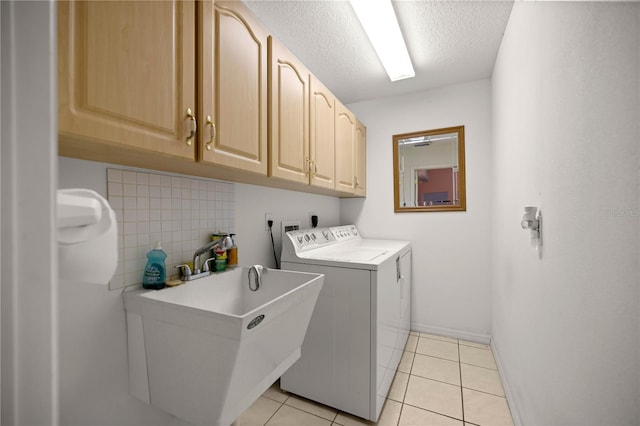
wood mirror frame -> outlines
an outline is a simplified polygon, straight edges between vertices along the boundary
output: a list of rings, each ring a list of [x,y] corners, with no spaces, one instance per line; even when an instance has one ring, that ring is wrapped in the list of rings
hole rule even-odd
[[[466,211],[465,159],[464,136],[464,126],[451,127],[393,135],[394,205],[394,211],[398,213],[409,212],[427,212]],[[422,184],[435,186],[421,192]]]

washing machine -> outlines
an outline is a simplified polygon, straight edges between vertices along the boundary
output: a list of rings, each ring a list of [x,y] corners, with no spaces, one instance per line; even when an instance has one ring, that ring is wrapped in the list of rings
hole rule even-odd
[[[312,316],[301,351],[301,357],[281,378],[281,389],[368,420],[377,421],[403,353],[410,329],[411,245],[409,241],[384,240],[362,238],[355,224],[343,226],[289,231],[282,238],[281,269],[325,274],[325,281]]]

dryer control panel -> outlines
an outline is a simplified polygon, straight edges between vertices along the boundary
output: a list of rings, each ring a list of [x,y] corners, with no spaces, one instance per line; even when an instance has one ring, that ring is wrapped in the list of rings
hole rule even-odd
[[[361,238],[355,225],[347,225],[343,226],[326,228],[318,228],[289,231],[283,239],[283,249],[288,245],[286,239],[290,241],[294,248],[295,252],[300,253],[310,250],[331,245],[340,242]]]

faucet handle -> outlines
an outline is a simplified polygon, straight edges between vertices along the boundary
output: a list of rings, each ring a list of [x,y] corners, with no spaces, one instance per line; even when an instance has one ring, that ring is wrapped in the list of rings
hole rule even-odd
[[[190,266],[187,264],[182,264],[174,266],[174,268],[179,268],[183,277],[188,277],[192,275],[192,272]]]
[[[202,272],[209,272],[210,270],[209,262],[211,261],[215,261],[216,259],[216,257],[212,257],[208,259],[204,262],[202,269]]]

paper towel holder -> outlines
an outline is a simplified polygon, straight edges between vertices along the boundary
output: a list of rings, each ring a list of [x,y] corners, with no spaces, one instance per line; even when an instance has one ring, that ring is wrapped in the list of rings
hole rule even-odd
[[[96,192],[88,189],[59,189],[57,193],[57,233],[59,272],[60,279],[85,283],[108,284],[116,271],[118,259],[117,246],[117,223],[115,215],[108,202]]]

